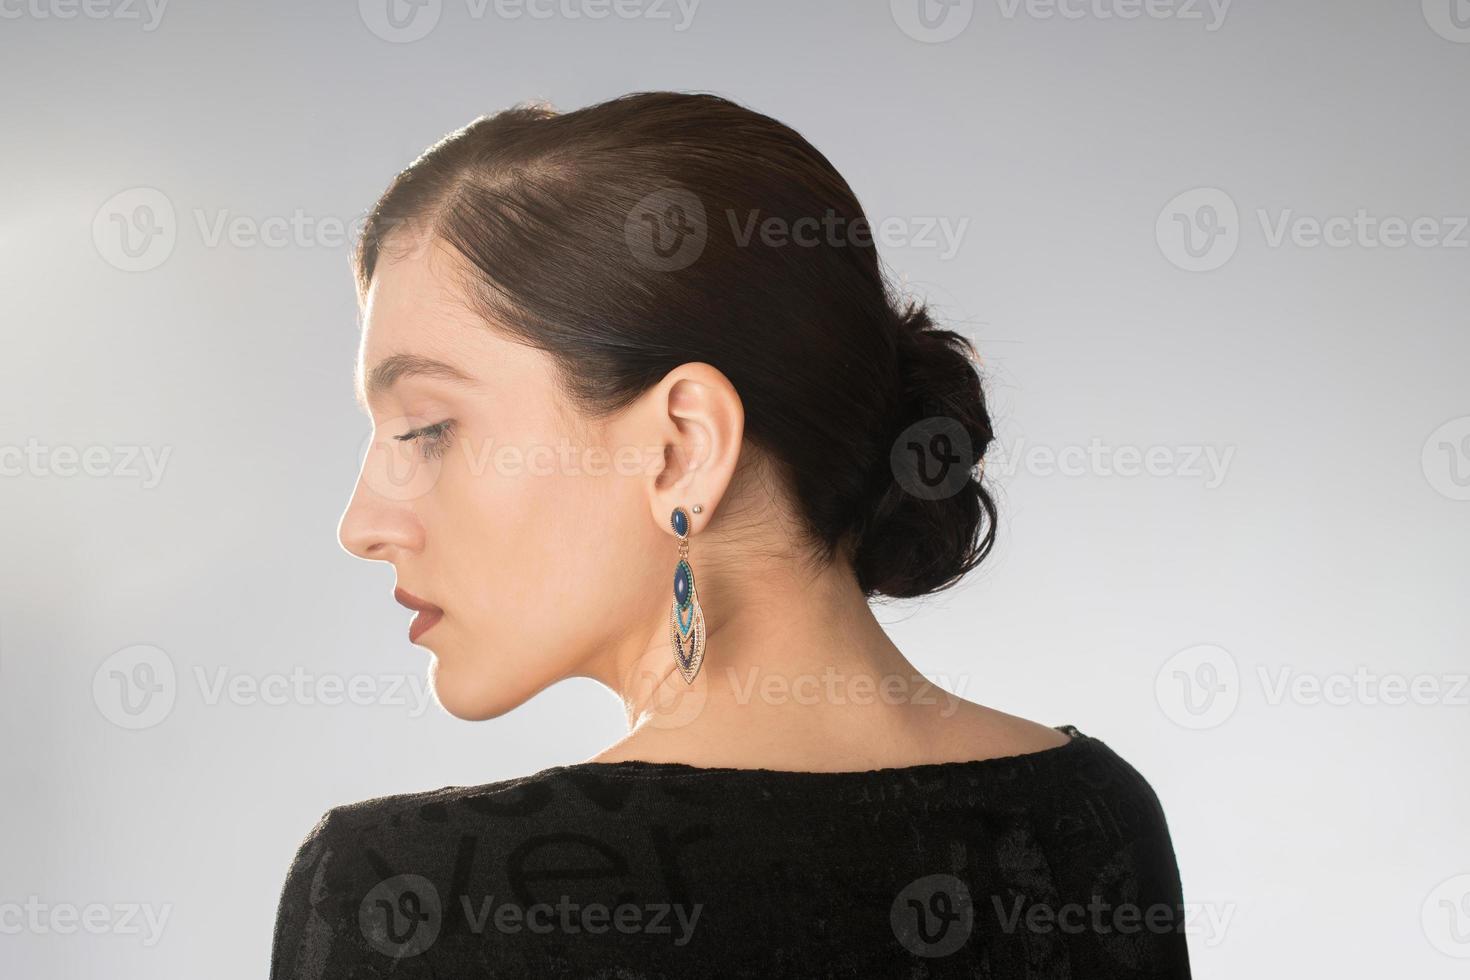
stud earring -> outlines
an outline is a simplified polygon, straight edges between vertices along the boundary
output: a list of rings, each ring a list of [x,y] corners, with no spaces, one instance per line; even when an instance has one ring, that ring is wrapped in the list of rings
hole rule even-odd
[[[692,567],[688,561],[690,523],[688,515],[682,507],[676,507],[671,514],[671,526],[679,540],[678,560],[675,568],[673,596],[670,615],[670,636],[677,667],[687,683],[692,684],[700,669],[705,650],[706,635],[704,618],[699,602]],[[698,505],[694,505],[697,511],[703,509]]]

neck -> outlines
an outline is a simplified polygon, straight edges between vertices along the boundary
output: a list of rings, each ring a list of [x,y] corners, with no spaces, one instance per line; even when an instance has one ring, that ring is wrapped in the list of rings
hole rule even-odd
[[[839,560],[816,570],[788,561],[746,562],[738,572],[728,566],[696,569],[707,626],[706,656],[692,685],[676,670],[667,632],[667,606],[662,609],[658,628],[623,654],[621,663],[598,678],[616,691],[625,706],[630,734],[603,757],[743,765],[753,756],[801,765],[802,758],[771,753],[808,745],[815,754],[830,744],[877,746],[922,738],[918,732],[955,699],[930,685],[896,647],[876,619],[848,564]]]

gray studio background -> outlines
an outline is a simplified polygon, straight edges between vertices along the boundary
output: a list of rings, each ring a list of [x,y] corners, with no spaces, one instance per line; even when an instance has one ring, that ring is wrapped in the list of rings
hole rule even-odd
[[[431,141],[480,114],[539,97],[566,109],[646,87],[713,90],[789,121],[829,155],[888,234],[891,270],[980,345],[1003,432],[991,471],[1003,491],[1004,529],[997,555],[958,592],[880,613],[920,666],[972,699],[1102,737],[1147,775],[1167,807],[1192,916],[1196,975],[1462,976],[1470,956],[1470,688],[1466,688],[1470,529],[1469,238],[1470,4],[1457,0],[1271,2],[964,0],[920,14],[913,2],[666,0],[512,2],[367,0],[317,4],[6,0],[0,3],[0,330],[0,975],[18,978],[263,977],[278,891],[295,847],[325,808],[364,797],[499,779],[585,758],[622,733],[618,705],[592,683],[565,683],[502,720],[469,726],[420,701],[427,653],[408,646],[389,568],[351,560],[334,541],[368,427],[350,394],[357,316],[347,262],[352,226],[395,172]]]

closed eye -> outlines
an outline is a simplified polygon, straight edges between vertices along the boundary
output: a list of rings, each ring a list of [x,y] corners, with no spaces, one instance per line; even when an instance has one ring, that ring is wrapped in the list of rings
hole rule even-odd
[[[411,430],[405,433],[393,437],[396,441],[420,443],[420,451],[425,457],[433,458],[441,455],[447,448],[455,424],[454,420],[450,419]]]

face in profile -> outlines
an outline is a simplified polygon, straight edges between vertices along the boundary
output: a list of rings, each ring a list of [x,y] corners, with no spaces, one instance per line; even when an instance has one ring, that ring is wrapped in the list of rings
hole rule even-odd
[[[651,516],[647,489],[659,469],[657,434],[636,407],[603,419],[588,418],[563,394],[552,359],[489,326],[463,293],[464,273],[456,253],[439,243],[420,241],[383,253],[366,294],[358,371],[361,396],[372,419],[373,437],[338,535],[352,555],[393,565],[399,601],[417,610],[411,641],[433,652],[432,685],[444,709],[463,719],[485,719],[504,713],[562,677],[603,673],[609,652],[628,645],[630,624],[659,624],[673,541]]]

